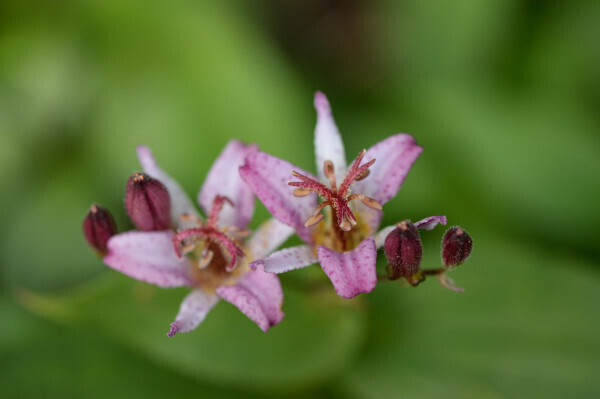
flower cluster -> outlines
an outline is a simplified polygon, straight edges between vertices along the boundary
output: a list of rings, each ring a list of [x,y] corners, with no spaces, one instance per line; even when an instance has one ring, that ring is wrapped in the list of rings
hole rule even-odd
[[[227,145],[210,169],[197,198],[205,217],[197,210],[180,185],[158,166],[150,150],[140,145],[137,150],[143,172],[133,172],[126,185],[125,208],[137,230],[119,234],[110,212],[94,203],[83,222],[83,232],[88,242],[108,266],[136,279],[165,288],[187,286],[192,290],[184,299],[167,335],[194,330],[220,299],[230,302],[265,331],[282,320],[283,293],[277,274],[319,263],[339,297],[348,298],[373,291],[378,281],[403,278],[415,287],[429,275],[435,275],[443,286],[461,292],[446,275],[446,271],[464,262],[472,250],[472,239],[462,227],[451,227],[442,239],[442,268],[421,270],[422,248],[418,229],[431,230],[438,224],[446,225],[446,216],[431,216],[414,223],[406,220],[379,230],[383,206],[396,195],[413,164],[423,150],[409,134],[396,134],[360,152],[348,168],[344,147],[327,98],[319,91],[315,96],[317,123],[314,140],[317,166],[317,177],[281,159],[235,140]],[[253,232],[247,229],[254,211],[255,195],[274,216]],[[377,252],[382,246],[388,261],[387,274],[378,275],[376,267]],[[277,250],[294,232],[305,244]]]

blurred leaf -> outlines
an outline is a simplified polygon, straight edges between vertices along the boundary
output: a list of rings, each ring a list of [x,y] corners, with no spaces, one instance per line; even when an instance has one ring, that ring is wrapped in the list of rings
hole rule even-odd
[[[444,199],[455,203],[456,209],[469,210],[512,233],[518,224],[518,231],[546,239],[551,242],[583,251],[594,248],[595,239],[600,233],[600,213],[595,205],[600,197],[600,186],[588,182],[600,181],[600,141],[594,133],[596,128],[590,116],[561,101],[533,94],[527,97],[498,90],[484,90],[435,84],[430,87],[424,87],[416,101],[420,114],[426,115],[437,109],[435,123],[425,137],[430,143],[428,147],[447,186]],[[440,165],[453,165],[443,169]]]
[[[600,320],[594,316],[600,296],[600,277],[582,266],[582,260],[569,258],[551,250],[541,253],[526,244],[507,240],[490,233],[476,236],[472,259],[451,274],[457,283],[467,289],[463,295],[442,289],[434,280],[415,288],[400,288],[397,284],[379,285],[370,298],[374,309],[369,324],[372,336],[362,358],[357,360],[355,368],[342,379],[340,390],[351,397],[370,398],[408,397],[481,398],[526,397],[562,398],[566,397],[591,398],[597,395],[596,371],[600,357]]]
[[[364,312],[358,307],[360,300],[347,303],[340,300],[329,290],[325,296],[306,298],[291,290],[286,290],[285,310],[287,315],[283,322],[265,334],[235,308],[224,301],[211,312],[204,323],[192,333],[179,335],[171,339],[166,337],[169,323],[173,320],[185,290],[163,290],[120,276],[113,275],[98,284],[58,298],[43,297],[30,294],[23,297],[24,304],[38,314],[61,322],[73,328],[103,332],[157,363],[193,377],[213,381],[224,386],[269,392],[287,393],[311,388],[341,374],[350,364],[362,342],[365,325]]]
[[[224,389],[214,387],[206,381],[202,382],[182,376],[168,367],[161,367],[145,360],[129,350],[94,333],[71,330],[59,327],[37,318],[7,300],[0,300],[0,306],[3,316],[10,317],[11,323],[3,323],[0,329],[0,383],[4,395],[20,397],[69,398],[163,398],[167,397],[190,398],[205,397],[216,398],[270,398],[262,394],[258,395],[232,390],[230,386]],[[311,392],[307,397],[322,397],[318,392]]]

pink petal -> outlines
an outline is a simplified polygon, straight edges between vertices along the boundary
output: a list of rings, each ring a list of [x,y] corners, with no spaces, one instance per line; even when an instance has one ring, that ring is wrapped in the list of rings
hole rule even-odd
[[[254,270],[260,265],[263,265],[266,272],[278,274],[308,266],[318,262],[317,258],[313,253],[311,246],[302,245],[302,246],[289,247],[275,252],[263,259],[259,259],[254,261],[249,264],[249,267]]]
[[[371,238],[366,238],[356,249],[346,252],[340,253],[323,246],[319,246],[318,251],[318,258],[321,266],[333,284],[338,295],[345,298],[352,298],[361,293],[367,293],[372,291],[376,285],[377,281],[376,266],[376,252],[375,241]]]
[[[438,224],[446,225],[447,221],[445,216],[431,216],[414,223],[415,227],[419,229],[431,230]],[[387,235],[396,228],[396,225],[392,225],[384,228],[378,232],[375,236],[375,240],[377,249],[383,247]]]
[[[315,195],[309,195],[301,198],[293,195],[294,188],[286,184],[293,179],[291,171],[296,171],[313,179],[312,175],[286,161],[280,159],[263,152],[254,152],[247,156],[245,165],[240,168],[240,174],[256,195],[263,203],[273,216],[283,223],[294,228],[299,236],[307,243],[312,243],[312,237],[309,229],[304,226],[305,221],[312,213],[317,205],[317,199]]]
[[[180,215],[185,213],[197,216],[197,212],[192,202],[178,182],[160,168],[156,162],[150,148],[143,146],[137,146],[137,152],[139,160],[145,173],[158,180],[166,187],[169,193],[171,202],[171,217],[175,226],[184,227],[180,219]]]
[[[317,121],[314,140],[317,169],[319,177],[323,182],[326,178],[323,171],[324,161],[329,160],[333,161],[336,178],[340,183],[346,172],[346,163],[345,152],[341,136],[334,120],[329,102],[326,96],[321,92],[315,92],[314,105],[317,112]]]
[[[263,258],[281,245],[294,233],[294,229],[291,227],[278,221],[277,219],[272,218],[261,224],[247,240],[245,246],[249,253],[249,257],[253,259],[258,259]]]
[[[279,323],[282,319],[284,315],[281,309],[283,301],[283,294],[278,277],[264,272],[260,266],[254,271],[247,272],[234,286],[221,286],[215,291],[221,298],[231,303],[235,306],[259,326],[263,331],[267,331],[270,327]]]
[[[172,240],[173,233],[171,231],[141,232],[133,231],[112,236],[108,243],[108,253],[103,260],[106,265],[138,280],[154,284],[161,287],[168,287],[191,286],[194,282],[189,273],[189,264],[186,258],[179,258],[175,253]]]
[[[364,194],[373,198],[381,204],[383,204],[395,196],[399,190],[411,167],[422,151],[422,147],[418,146],[413,137],[407,134],[397,134],[378,143],[369,149],[364,156],[364,160],[368,161],[376,157],[376,162],[370,168],[370,174],[363,180],[354,183],[352,187],[353,191],[357,193]]]
[[[193,330],[203,321],[210,310],[215,306],[219,299],[216,295],[206,293],[200,290],[195,289],[186,296],[182,302],[178,313],[174,322],[170,326],[170,331],[166,334],[172,338],[175,334],[188,332]]]
[[[244,160],[247,155],[252,152],[257,151],[258,145],[248,145],[236,140],[231,140],[227,145],[213,164],[199,193],[198,198],[198,202],[207,214],[210,212],[214,198],[218,195],[224,196],[228,198],[234,203],[234,207],[228,206],[224,206],[219,214],[219,226],[236,226],[240,228],[245,228],[250,221],[254,211],[254,195],[251,189],[240,177],[238,168],[244,164]]]
[[[447,225],[447,220],[445,216],[432,216],[425,218],[413,224],[418,229],[431,230],[436,226],[439,224],[443,225]]]

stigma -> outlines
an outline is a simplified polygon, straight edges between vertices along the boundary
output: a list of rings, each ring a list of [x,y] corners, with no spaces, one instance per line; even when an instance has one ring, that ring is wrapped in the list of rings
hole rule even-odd
[[[229,198],[222,196],[215,196],[211,209],[207,219],[204,223],[200,218],[194,216],[185,214],[180,217],[186,221],[190,221],[195,222],[196,227],[185,229],[177,232],[173,237],[173,242],[176,253],[180,257],[187,254],[193,253],[197,259],[199,269],[204,269],[216,260],[220,260],[218,266],[224,266],[226,272],[231,272],[236,268],[239,258],[244,256],[244,253],[233,237],[237,238],[241,238],[248,234],[246,231],[233,227],[227,226],[220,229],[218,225],[218,216],[220,211],[225,204],[234,206]]]
[[[334,222],[342,231],[349,231],[358,223],[348,203],[353,200],[359,200],[365,205],[372,209],[381,210],[382,206],[374,199],[362,194],[351,194],[350,186],[355,182],[366,178],[369,174],[369,168],[377,161],[373,159],[361,165],[362,160],[365,154],[366,150],[363,149],[359,154],[351,166],[342,182],[338,185],[336,179],[334,166],[332,161],[328,160],[324,162],[324,175],[329,181],[329,187],[311,178],[294,171],[290,173],[300,180],[288,182],[288,185],[295,187],[294,195],[300,197],[307,196],[310,192],[314,192],[324,200],[317,207],[313,213],[305,222],[305,227],[311,227],[319,223],[325,216],[320,212],[325,208],[329,206],[332,210]]]

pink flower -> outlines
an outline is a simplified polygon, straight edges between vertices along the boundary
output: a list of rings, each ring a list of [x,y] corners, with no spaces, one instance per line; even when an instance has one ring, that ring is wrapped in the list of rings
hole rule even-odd
[[[305,267],[318,262],[331,281],[338,295],[347,298],[372,291],[377,283],[376,262],[377,249],[382,247],[386,236],[396,226],[390,226],[377,233],[382,215],[381,207],[397,194],[411,167],[422,151],[412,136],[405,134],[396,134],[361,152],[351,165],[347,167],[344,147],[327,99],[323,93],[317,91],[314,102],[317,113],[317,122],[314,140],[318,174],[318,178],[283,160],[263,152],[250,153],[240,171],[243,178],[275,218],[296,230],[297,235],[307,244],[277,251],[262,259],[258,259],[250,263],[251,268],[263,267],[268,273],[281,273]],[[430,230],[439,223],[446,224],[445,216],[432,216],[413,224],[418,228]]]
[[[220,299],[230,302],[257,324],[264,331],[279,323],[284,315],[282,311],[283,294],[279,280],[275,275],[265,273],[260,267],[253,271],[248,268],[249,260],[265,257],[293,233],[293,229],[273,219],[265,223],[250,236],[246,228],[254,212],[254,200],[252,190],[239,178],[238,169],[246,156],[258,148],[254,145],[245,145],[238,141],[230,141],[212,166],[198,196],[198,203],[208,216],[204,221],[179,184],[157,165],[150,150],[142,145],[136,150],[145,173],[133,175],[128,187],[127,206],[130,214],[136,213],[137,224],[144,224],[143,217],[161,220],[160,209],[165,209],[167,221],[177,230],[169,228],[158,231],[132,231],[112,236],[108,242],[108,253],[103,259],[107,265],[131,277],[165,288],[187,286],[193,289],[185,298],[167,336],[172,336],[179,332],[188,332],[196,328]],[[165,190],[169,193],[166,199],[160,190]],[[165,201],[171,207],[163,208]],[[146,225],[153,226],[151,219]]]

